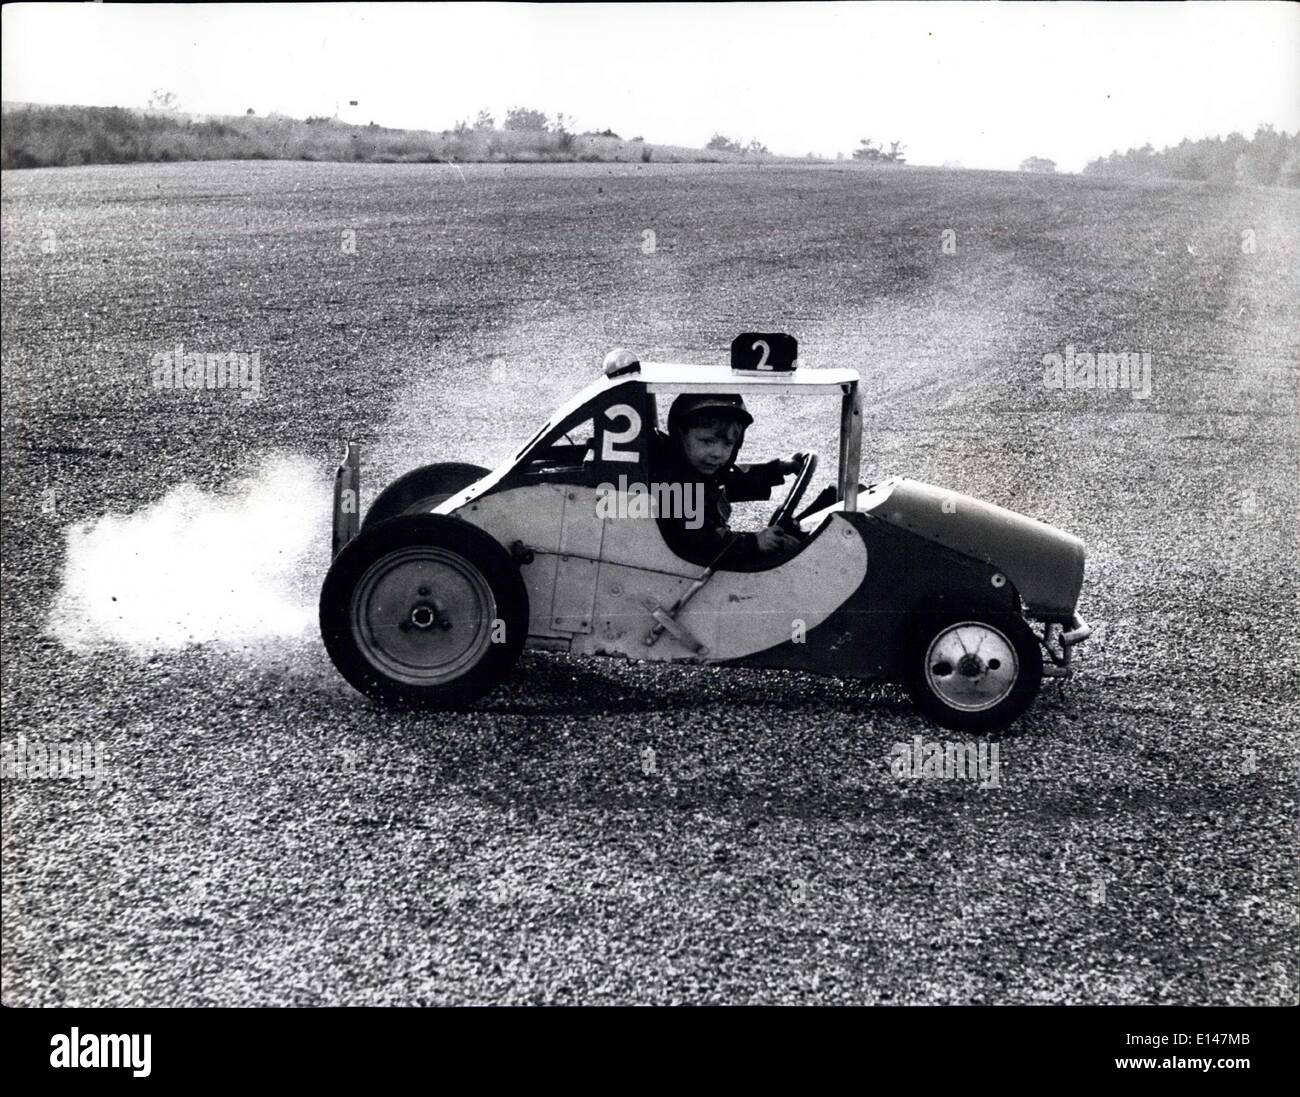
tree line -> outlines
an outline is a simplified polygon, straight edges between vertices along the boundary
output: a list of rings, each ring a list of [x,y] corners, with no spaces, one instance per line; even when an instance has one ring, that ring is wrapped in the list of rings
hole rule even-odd
[[[1246,184],[1300,187],[1300,133],[1277,132],[1271,125],[1261,125],[1249,139],[1238,133],[1192,141],[1186,138],[1177,145],[1157,150],[1150,144],[1098,158],[1085,166],[1083,174],[1106,178],[1170,178],[1233,184]]]

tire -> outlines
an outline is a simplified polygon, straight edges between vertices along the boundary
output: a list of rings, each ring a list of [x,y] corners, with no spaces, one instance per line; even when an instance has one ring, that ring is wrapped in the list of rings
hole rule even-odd
[[[528,591],[511,556],[493,537],[455,517],[423,514],[396,517],[363,531],[341,551],[328,571],[320,597],[320,625],[325,646],[335,666],[357,690],[384,704],[426,709],[453,708],[469,705],[499,684],[508,675],[525,643],[529,619]]]
[[[373,502],[362,523],[363,530],[394,517],[416,513],[427,513],[442,502],[489,474],[490,470],[467,463],[450,462],[423,466],[405,474],[387,486]]]
[[[1027,710],[1036,698],[1042,679],[1042,657],[1037,639],[1021,616],[998,608],[918,614],[908,640],[905,684],[914,704],[926,717],[945,728],[979,734],[999,733]]]

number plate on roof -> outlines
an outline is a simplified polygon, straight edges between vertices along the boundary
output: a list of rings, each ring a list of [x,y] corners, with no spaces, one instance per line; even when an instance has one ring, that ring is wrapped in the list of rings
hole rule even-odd
[[[798,343],[796,338],[786,333],[764,333],[748,332],[738,335],[733,341],[731,347],[731,368],[737,371],[790,372],[797,369]]]

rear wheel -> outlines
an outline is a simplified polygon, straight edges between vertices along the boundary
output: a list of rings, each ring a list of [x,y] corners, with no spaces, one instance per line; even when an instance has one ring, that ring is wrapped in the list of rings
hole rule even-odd
[[[906,684],[912,700],[921,712],[944,728],[977,733],[998,732],[1011,723],[1033,703],[1042,682],[1042,658],[1036,638],[1022,617],[998,609],[921,615],[917,620],[909,643]]]
[[[321,632],[332,661],[352,686],[381,702],[424,708],[454,707],[472,702],[496,686],[509,672],[524,645],[528,623],[528,592],[509,553],[487,533],[459,519],[436,515],[410,515],[391,519],[362,532],[336,557],[323,586],[320,603]]]
[[[490,470],[468,463],[450,462],[424,466],[408,472],[386,487],[371,505],[362,524],[364,530],[390,518],[406,514],[427,513],[451,496],[458,493],[488,474]]]

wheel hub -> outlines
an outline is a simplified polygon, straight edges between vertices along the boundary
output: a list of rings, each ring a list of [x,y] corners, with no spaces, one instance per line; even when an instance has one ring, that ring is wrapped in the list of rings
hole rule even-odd
[[[412,608],[409,615],[409,626],[422,630],[432,629],[435,625],[445,631],[452,629],[452,622],[444,613],[438,603],[418,602]]]
[[[973,712],[990,709],[1005,699],[1014,688],[1019,672],[1015,649],[1005,634],[993,626],[982,622],[967,621],[949,626],[935,637],[926,654],[925,670],[927,685],[945,704],[962,711]]]
[[[374,562],[354,588],[351,610],[357,642],[364,656],[386,676],[412,685],[431,685],[456,680],[478,663],[490,646],[492,625],[497,612],[496,603],[486,579],[474,564],[455,553],[437,547],[413,547],[394,552]]]

